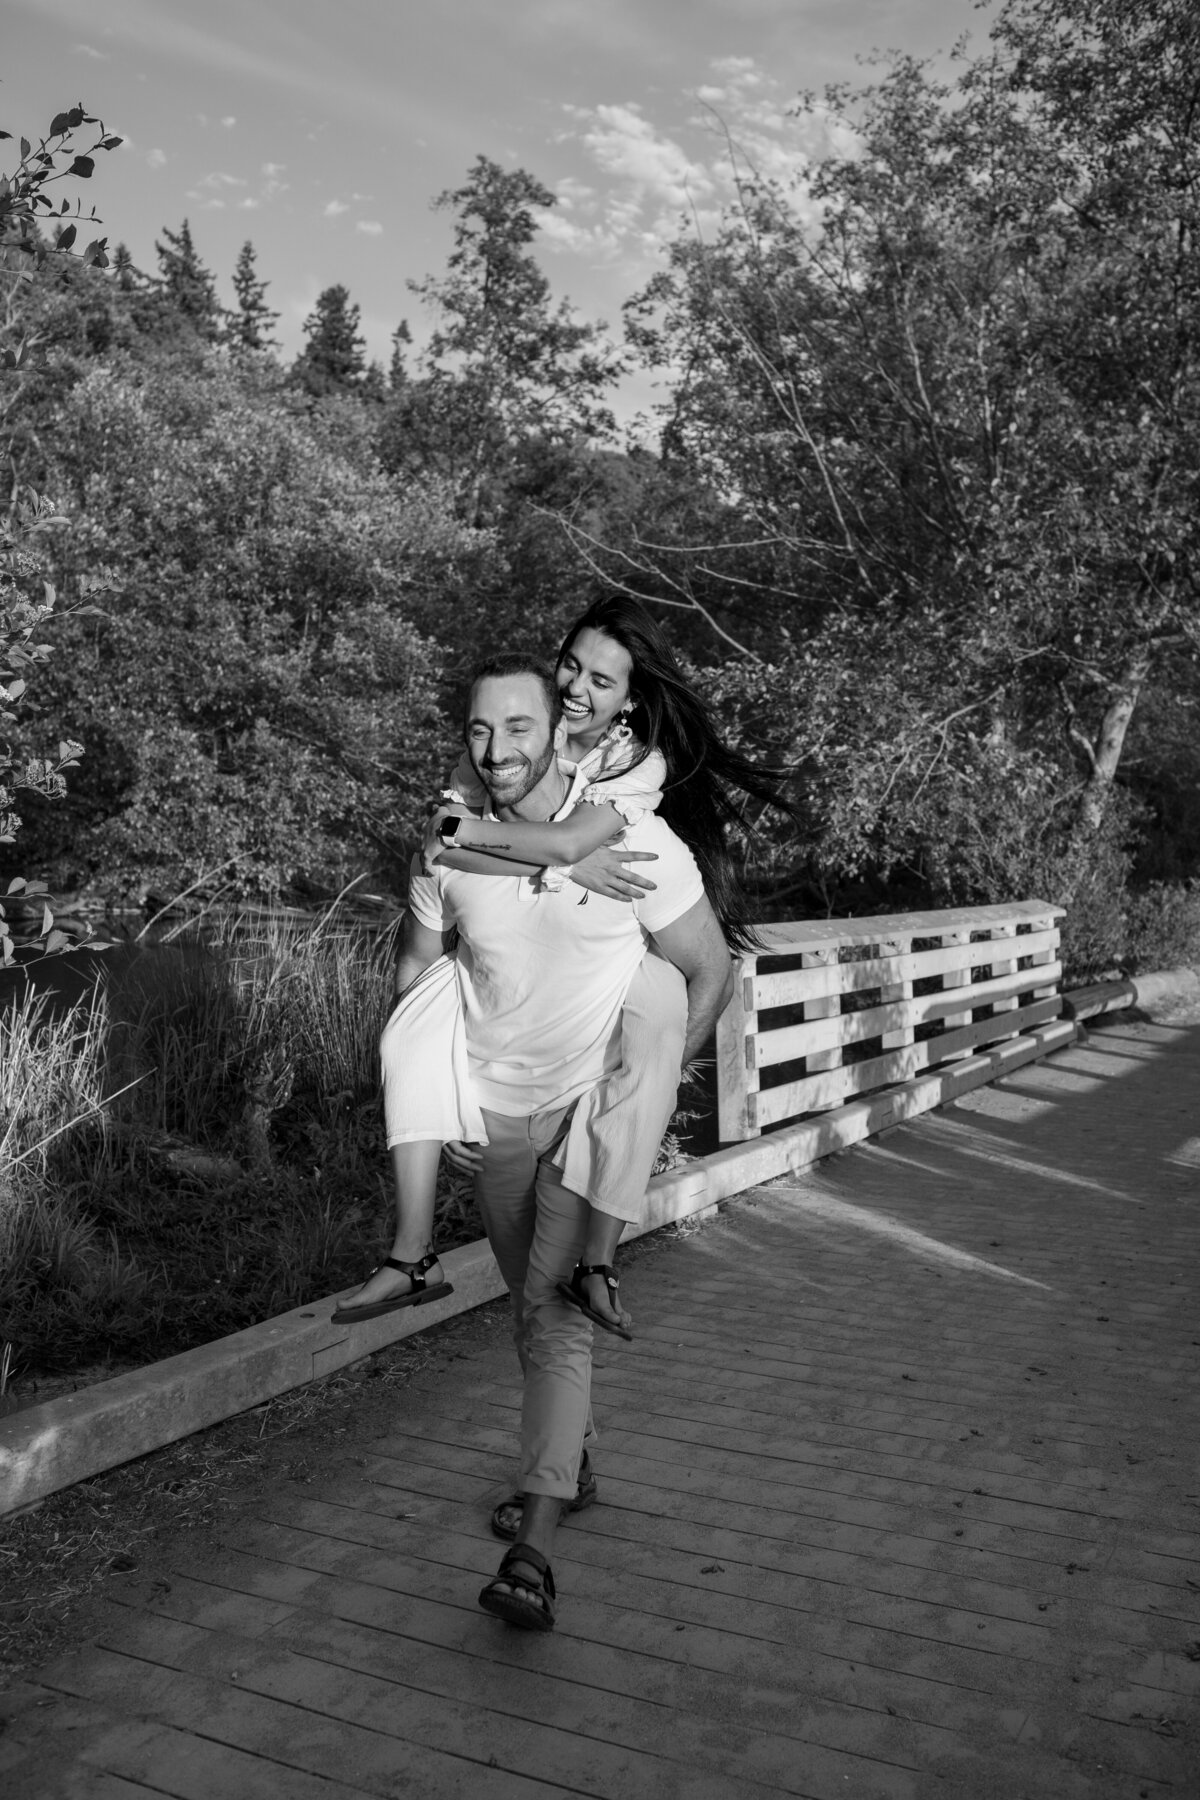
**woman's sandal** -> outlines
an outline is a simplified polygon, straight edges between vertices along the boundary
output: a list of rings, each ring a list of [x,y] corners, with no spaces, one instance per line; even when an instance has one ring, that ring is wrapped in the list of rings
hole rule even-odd
[[[556,1591],[550,1564],[541,1552],[526,1544],[514,1544],[504,1556],[497,1574],[479,1593],[479,1604],[484,1610],[517,1627],[546,1632],[554,1628]],[[517,1565],[523,1566],[528,1573],[517,1574]]]
[[[518,1492],[496,1506],[491,1514],[490,1527],[493,1534],[502,1540],[511,1542],[516,1541],[523,1515],[525,1495]],[[560,1519],[585,1509],[596,1501],[598,1490],[597,1480],[585,1450],[580,1466],[576,1492],[574,1496],[561,1502]],[[506,1516],[514,1513],[515,1517]]]
[[[431,1251],[421,1260],[414,1262],[404,1262],[388,1255],[378,1267],[389,1267],[407,1275],[413,1284],[408,1291],[374,1302],[361,1305],[340,1304],[330,1318],[332,1323],[353,1323],[365,1321],[410,1306],[419,1306],[444,1297],[454,1292],[452,1285],[444,1280],[430,1285],[425,1282],[425,1274],[438,1260],[436,1253]]]
[[[576,1265],[569,1282],[561,1281],[557,1283],[557,1290],[561,1298],[578,1309],[602,1329],[631,1342],[634,1334],[624,1326],[602,1315],[592,1307],[582,1286],[583,1279],[598,1274],[603,1276],[612,1302],[615,1307],[619,1286],[619,1279],[611,1265],[585,1265],[581,1263]]]

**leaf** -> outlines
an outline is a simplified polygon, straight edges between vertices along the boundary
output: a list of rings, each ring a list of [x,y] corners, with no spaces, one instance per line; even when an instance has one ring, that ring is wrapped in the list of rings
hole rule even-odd
[[[56,928],[50,931],[46,938],[44,948],[46,954],[50,955],[59,953],[70,947],[70,940],[65,932],[60,929]]]
[[[43,909],[42,923],[39,935],[44,937],[53,929],[53,914],[48,906],[44,904]]]
[[[74,243],[77,235],[76,225],[72,224],[64,228],[57,240],[56,248],[61,251],[68,251]]]
[[[107,151],[120,146],[125,141],[121,136],[113,135],[104,137],[101,141],[100,147]]]
[[[53,118],[50,128],[50,136],[57,136],[64,135],[71,127],[71,119],[69,113],[59,113]]]
[[[20,138],[20,149],[22,161],[27,159],[31,152],[31,145],[29,140],[24,137]]]
[[[24,892],[27,884],[24,878],[17,877],[11,880],[6,891],[8,895],[20,894]]]
[[[26,692],[27,684],[22,678],[10,683],[7,688],[6,697],[10,702],[20,698]]]
[[[89,156],[83,155],[75,157],[67,173],[83,179],[90,178],[94,170],[94,159]]]

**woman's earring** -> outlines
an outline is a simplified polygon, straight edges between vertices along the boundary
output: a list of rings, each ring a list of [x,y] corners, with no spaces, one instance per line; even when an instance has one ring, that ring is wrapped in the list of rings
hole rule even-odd
[[[623,739],[629,739],[632,735],[632,730],[629,724],[629,719],[633,710],[633,703],[629,702],[620,709],[617,716],[616,727],[616,734]]]

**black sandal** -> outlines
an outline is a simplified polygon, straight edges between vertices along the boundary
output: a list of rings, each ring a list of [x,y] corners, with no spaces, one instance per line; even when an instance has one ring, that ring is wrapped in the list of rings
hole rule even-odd
[[[580,1262],[574,1269],[570,1282],[557,1282],[557,1290],[561,1298],[578,1309],[593,1322],[603,1329],[628,1341],[632,1341],[633,1333],[623,1326],[603,1316],[591,1306],[581,1284],[586,1277],[596,1274],[603,1275],[611,1299],[615,1304],[619,1286],[619,1279],[611,1265],[584,1265]]]
[[[425,1274],[438,1260],[436,1253],[431,1251],[418,1262],[404,1262],[388,1255],[372,1274],[378,1272],[378,1268],[389,1267],[409,1276],[412,1286],[407,1292],[365,1305],[340,1304],[330,1318],[333,1323],[352,1323],[365,1321],[410,1306],[419,1306],[445,1297],[454,1291],[452,1285],[444,1280],[428,1285],[425,1280]]]
[[[479,1593],[479,1604],[484,1610],[519,1628],[547,1632],[554,1628],[556,1591],[550,1564],[540,1552],[526,1544],[514,1544],[504,1557],[497,1574]],[[532,1576],[515,1573],[518,1563],[535,1572]]]
[[[496,1506],[491,1513],[490,1526],[493,1535],[505,1541],[514,1542],[519,1531],[526,1495],[518,1492]],[[560,1507],[560,1519],[585,1509],[596,1501],[598,1494],[597,1479],[590,1466],[586,1450],[581,1460],[576,1492],[573,1497],[562,1501]],[[517,1519],[511,1523],[502,1516],[511,1509],[517,1512]]]

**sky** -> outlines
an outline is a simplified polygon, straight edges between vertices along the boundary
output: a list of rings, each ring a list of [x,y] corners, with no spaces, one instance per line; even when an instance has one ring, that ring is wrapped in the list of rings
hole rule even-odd
[[[239,247],[250,239],[288,358],[303,344],[303,324],[321,290],[340,281],[360,308],[369,355],[387,364],[394,327],[407,317],[418,345],[428,326],[405,280],[443,271],[451,245],[451,219],[430,207],[438,192],[461,186],[477,155],[533,173],[558,199],[545,216],[538,253],[556,296],[569,298],[580,318],[605,321],[619,339],[621,305],[661,264],[664,247],[681,229],[710,230],[730,192],[730,146],[745,165],[788,179],[822,148],[820,131],[787,115],[799,92],[869,77],[860,60],[876,49],[899,49],[926,58],[946,52],[965,31],[982,48],[993,8],[970,0],[420,0],[74,0],[6,0],[0,83],[0,127],[37,141],[55,113],[80,101],[125,140],[78,189],[100,214],[111,244],[126,242],[138,267],[155,270],[154,240],[185,219],[227,305]],[[13,144],[0,142],[0,173],[11,168]],[[622,411],[651,398],[635,390]]]

